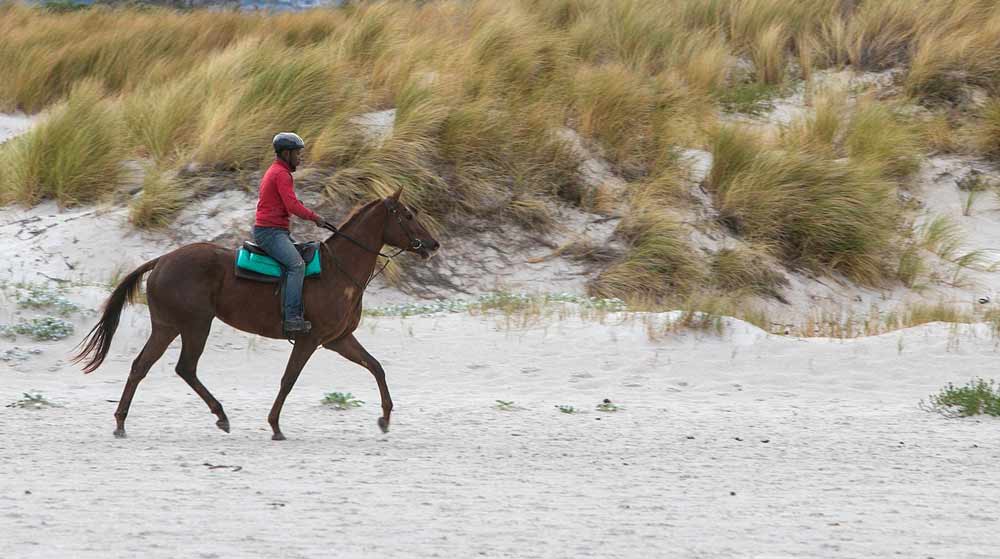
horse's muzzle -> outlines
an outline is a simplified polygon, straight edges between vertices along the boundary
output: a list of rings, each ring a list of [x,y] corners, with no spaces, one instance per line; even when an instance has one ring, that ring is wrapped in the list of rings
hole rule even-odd
[[[440,248],[440,244],[435,240],[424,241],[419,239],[414,241],[411,247],[411,250],[419,255],[424,259],[428,259]]]

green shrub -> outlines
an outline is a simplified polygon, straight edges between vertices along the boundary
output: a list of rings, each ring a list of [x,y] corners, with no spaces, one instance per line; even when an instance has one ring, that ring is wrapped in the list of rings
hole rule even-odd
[[[46,316],[25,321],[12,325],[0,326],[0,335],[5,335],[12,338],[16,335],[24,335],[29,336],[37,341],[51,341],[64,339],[72,334],[74,330],[73,324],[61,318],[51,317]]]
[[[332,406],[336,409],[341,410],[346,410],[362,406],[365,402],[357,399],[350,393],[331,392],[325,395],[325,396],[321,401],[323,404]]]
[[[949,417],[965,417],[982,414],[994,416],[1000,416],[1000,391],[992,379],[988,381],[980,378],[970,381],[965,386],[956,386],[950,383],[938,393],[930,396],[927,402],[921,402],[921,406],[926,410],[940,413]]]

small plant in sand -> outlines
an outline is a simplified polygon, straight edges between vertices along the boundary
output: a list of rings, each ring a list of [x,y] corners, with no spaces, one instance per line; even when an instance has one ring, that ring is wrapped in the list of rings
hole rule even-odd
[[[567,414],[575,414],[580,411],[573,406],[569,405],[558,405],[554,406],[562,413]]]
[[[322,401],[323,404],[330,405],[339,410],[346,410],[362,406],[365,402],[356,398],[350,393],[332,392],[327,394],[326,394]]]
[[[56,407],[61,407],[60,405],[48,400],[40,393],[23,393],[23,397],[20,399],[7,405],[8,408],[37,409]]]
[[[932,411],[950,417],[965,417],[982,414],[994,416],[1000,416],[1000,389],[992,379],[988,381],[980,378],[968,382],[965,386],[956,386],[950,383],[938,393],[930,396],[927,401],[920,401],[920,407],[925,410]]]
[[[63,319],[55,317],[48,316],[46,317],[36,318],[29,321],[23,321],[17,324],[12,325],[0,326],[0,336],[4,336],[9,338],[13,338],[17,335],[27,335],[37,341],[47,341],[60,340],[65,338],[72,334],[74,330],[73,324]]]
[[[602,403],[599,404],[595,407],[598,411],[611,413],[620,411],[625,409],[624,407],[614,403],[609,399],[605,398]]]
[[[756,82],[731,86],[722,90],[717,94],[716,99],[723,109],[729,112],[739,113],[756,116],[770,112],[774,108],[773,99],[780,94],[780,90],[777,86]]]
[[[502,411],[515,411],[521,408],[514,403],[516,402],[512,401],[501,400],[497,399],[499,400],[495,400],[495,408]]]
[[[18,306],[22,308],[37,309],[51,309],[61,316],[67,316],[78,311],[80,307],[56,291],[45,286],[39,285],[30,285],[26,287],[26,293],[19,293],[15,296],[18,301]]]

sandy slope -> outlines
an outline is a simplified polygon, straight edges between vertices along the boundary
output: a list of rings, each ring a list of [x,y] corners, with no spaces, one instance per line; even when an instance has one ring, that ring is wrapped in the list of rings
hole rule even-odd
[[[271,442],[265,419],[289,346],[217,327],[200,370],[206,384],[226,406],[235,430],[228,435],[216,430],[208,410],[171,370],[179,349],[173,347],[140,387],[124,441],[111,437],[113,409],[130,362],[148,328],[142,309],[127,314],[108,365],[89,377],[58,363],[68,344],[49,345],[38,359],[1,371],[0,401],[13,401],[24,390],[37,389],[66,407],[40,410],[0,409],[5,452],[0,453],[0,547],[8,557],[359,557],[387,553],[403,557],[889,557],[993,557],[999,541],[995,506],[1000,490],[995,474],[1000,442],[995,420],[950,420],[918,410],[918,400],[945,384],[995,369],[996,341],[980,328],[933,325],[880,337],[843,342],[772,337],[742,323],[732,322],[725,336],[677,335],[651,340],[643,321],[597,323],[568,319],[528,328],[509,328],[501,318],[454,315],[366,321],[358,336],[385,365],[397,407],[392,431],[384,436],[376,429],[377,393],[368,373],[327,351],[312,360],[286,406],[282,424],[290,441]],[[368,403],[360,409],[337,413],[317,403],[330,390],[350,391]],[[613,415],[592,409],[605,396],[626,407]],[[503,412],[492,407],[495,399],[513,400],[524,409]],[[586,413],[562,415],[556,404],[573,405]]]
[[[9,139],[29,129],[35,119],[32,117],[19,113],[7,114],[9,113],[0,113],[0,143],[3,143]]]

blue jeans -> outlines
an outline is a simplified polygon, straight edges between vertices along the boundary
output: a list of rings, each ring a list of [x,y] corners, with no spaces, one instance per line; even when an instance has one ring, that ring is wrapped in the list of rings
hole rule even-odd
[[[274,227],[255,227],[253,229],[254,242],[262,248],[271,257],[280,263],[285,271],[285,278],[283,308],[283,316],[285,320],[303,318],[302,292],[305,270],[305,263],[294,246],[288,230]]]

